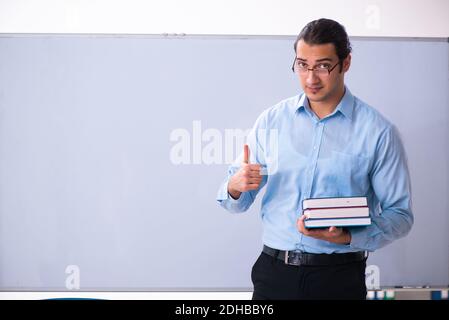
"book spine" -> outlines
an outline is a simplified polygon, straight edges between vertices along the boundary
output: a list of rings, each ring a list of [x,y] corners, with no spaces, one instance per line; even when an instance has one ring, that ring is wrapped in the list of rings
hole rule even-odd
[[[370,219],[370,217],[364,216],[357,216],[355,217],[345,217],[327,218],[308,218],[304,220],[307,221],[312,221],[329,220],[344,220],[361,219]]]
[[[340,207],[349,207],[364,206],[368,206],[368,202],[366,198],[362,200],[354,202],[342,201],[342,199],[348,199],[346,198],[341,198],[340,201],[336,199],[337,200],[331,201],[311,201],[317,199],[304,200],[302,201],[303,209],[316,208]]]
[[[366,208],[369,206],[341,206],[337,207],[333,206],[335,207],[313,207],[304,209],[303,211],[307,211],[309,210],[311,211],[316,210],[331,209],[335,209],[352,208]]]

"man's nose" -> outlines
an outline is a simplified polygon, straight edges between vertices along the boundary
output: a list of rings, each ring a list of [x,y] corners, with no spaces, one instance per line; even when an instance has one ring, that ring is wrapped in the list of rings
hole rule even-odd
[[[319,78],[316,75],[314,71],[310,70],[308,70],[306,78],[306,83],[309,85],[315,84],[319,82]]]

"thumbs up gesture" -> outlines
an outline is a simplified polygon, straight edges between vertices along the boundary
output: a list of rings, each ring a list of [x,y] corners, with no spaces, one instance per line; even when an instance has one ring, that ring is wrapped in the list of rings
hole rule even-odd
[[[250,164],[250,152],[249,147],[246,143],[244,146],[244,154],[243,161],[240,168],[230,179],[228,185],[228,191],[231,196],[235,199],[239,198],[242,192],[258,189],[262,180],[262,175],[260,174],[261,166],[260,164]]]

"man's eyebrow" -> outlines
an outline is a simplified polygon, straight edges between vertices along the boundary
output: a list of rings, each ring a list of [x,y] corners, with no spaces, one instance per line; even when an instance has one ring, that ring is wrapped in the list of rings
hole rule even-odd
[[[332,59],[328,58],[324,58],[316,60],[317,62],[321,62],[326,61],[332,62]]]
[[[324,58],[320,59],[317,59],[316,62],[322,62],[327,61],[332,62],[332,59],[330,58]],[[304,58],[297,57],[297,60],[307,62],[307,59],[302,59]]]

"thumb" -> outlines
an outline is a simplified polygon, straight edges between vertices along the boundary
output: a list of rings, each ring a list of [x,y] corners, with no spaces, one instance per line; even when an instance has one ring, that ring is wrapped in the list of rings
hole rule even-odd
[[[249,164],[250,152],[248,144],[245,144],[244,147],[244,152],[243,163]]]

